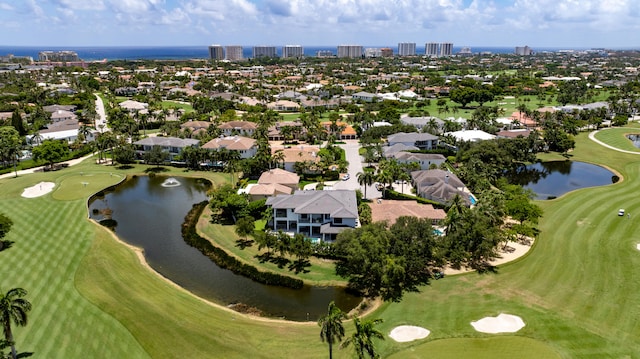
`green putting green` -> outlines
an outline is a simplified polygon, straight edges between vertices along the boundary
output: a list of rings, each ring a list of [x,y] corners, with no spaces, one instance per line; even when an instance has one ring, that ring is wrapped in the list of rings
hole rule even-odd
[[[103,172],[93,171],[91,172],[86,172],[76,173],[63,177],[59,184],[53,192],[53,198],[59,200],[72,200],[85,199],[94,194],[110,186],[112,186],[126,179],[126,175],[110,172]]]

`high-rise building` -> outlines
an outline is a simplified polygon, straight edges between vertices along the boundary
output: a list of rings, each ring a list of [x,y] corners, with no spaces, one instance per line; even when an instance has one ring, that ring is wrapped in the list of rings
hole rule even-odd
[[[441,43],[440,46],[439,56],[444,57],[448,56],[452,56],[453,52],[453,43]]]
[[[276,47],[274,46],[254,46],[253,49],[253,58],[266,57],[273,58],[277,57]]]
[[[393,57],[393,49],[391,48],[381,48],[380,50],[382,58],[383,57]]]
[[[515,49],[515,53],[516,55],[525,56],[529,56],[533,54],[533,50],[528,46],[523,46],[525,47],[516,47]]]
[[[415,56],[416,54],[416,43],[399,43],[398,46],[398,56]]]
[[[363,53],[363,47],[360,45],[339,45],[337,48],[337,57],[340,58],[358,58],[362,57]]]
[[[38,55],[38,61],[42,61],[44,62],[48,61],[57,62],[75,62],[79,61],[78,54],[74,51],[56,51],[58,52],[50,51],[41,51]]]
[[[438,56],[439,52],[439,44],[437,43],[426,43],[425,46],[425,55],[428,56],[434,57]]]
[[[300,58],[304,56],[304,49],[302,46],[298,45],[286,45],[282,47],[282,58]]]
[[[209,53],[209,58],[213,60],[221,60],[225,58],[224,53],[224,48],[220,45],[212,45],[208,47]]]
[[[234,61],[239,61],[243,60],[243,46],[233,45],[231,46],[226,46],[225,49],[225,55],[227,60]]]

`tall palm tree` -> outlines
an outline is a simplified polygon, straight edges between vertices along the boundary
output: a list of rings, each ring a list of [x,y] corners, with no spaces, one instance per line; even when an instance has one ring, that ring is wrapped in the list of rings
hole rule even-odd
[[[318,324],[321,328],[320,337],[323,342],[327,342],[329,346],[329,358],[332,359],[332,347],[334,343],[341,341],[344,335],[344,328],[341,321],[347,317],[341,309],[336,306],[334,301],[331,301],[328,306],[327,314],[323,316],[318,320]]]
[[[6,341],[11,344],[11,354],[13,359],[17,358],[11,327],[12,322],[19,326],[25,326],[27,323],[27,314],[31,309],[31,303],[25,299],[21,298],[27,294],[27,291],[21,288],[14,288],[9,290],[6,294],[0,294],[0,323],[3,327],[4,334]]]
[[[374,173],[369,171],[364,171],[366,172],[360,172],[356,174],[359,185],[363,186],[364,188],[364,197],[366,200],[367,196],[367,187],[372,185],[375,181],[375,175]]]
[[[367,354],[371,359],[375,358],[379,358],[379,354],[376,350],[373,341],[374,338],[384,340],[384,335],[374,326],[384,321],[381,319],[377,319],[361,321],[358,317],[354,317],[354,324],[356,331],[341,344],[341,348],[345,348],[352,344],[353,344],[356,354],[359,359],[364,359]]]

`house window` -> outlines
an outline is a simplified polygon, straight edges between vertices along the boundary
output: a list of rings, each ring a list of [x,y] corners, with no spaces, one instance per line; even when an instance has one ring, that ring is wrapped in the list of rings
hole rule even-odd
[[[341,224],[343,223],[343,219],[341,218],[334,218],[333,221],[334,224]]]
[[[275,217],[286,217],[287,215],[286,209],[276,209]]]

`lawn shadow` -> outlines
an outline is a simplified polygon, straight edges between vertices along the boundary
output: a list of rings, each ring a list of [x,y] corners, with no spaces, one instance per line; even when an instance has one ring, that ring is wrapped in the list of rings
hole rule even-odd
[[[0,243],[0,252],[7,249],[11,248],[14,243],[13,241],[7,240],[1,240]]]
[[[288,269],[296,274],[303,273],[308,273],[311,271],[305,268],[312,266],[309,260],[307,259],[298,259],[288,265]]]
[[[234,243],[236,243],[236,247],[238,247],[243,250],[248,247],[249,247],[253,246],[254,242],[253,240],[247,239],[239,239]]]
[[[170,170],[166,168],[158,166],[159,167],[150,167],[144,170],[145,173],[158,173],[167,172]]]

